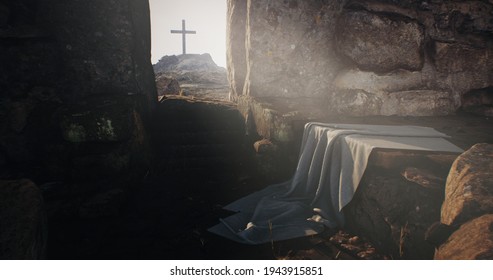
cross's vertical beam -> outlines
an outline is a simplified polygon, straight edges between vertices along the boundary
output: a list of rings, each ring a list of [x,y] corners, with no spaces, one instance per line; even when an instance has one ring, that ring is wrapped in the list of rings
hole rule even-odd
[[[177,33],[182,34],[182,50],[183,54],[186,54],[186,34],[196,34],[196,31],[190,31],[186,30],[185,20],[182,20],[182,29],[180,30],[171,30],[171,33]]]
[[[186,54],[186,31],[185,20],[182,20],[182,50],[183,54]]]

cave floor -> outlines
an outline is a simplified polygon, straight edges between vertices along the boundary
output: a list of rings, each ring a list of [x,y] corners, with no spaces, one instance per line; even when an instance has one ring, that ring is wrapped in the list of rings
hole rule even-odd
[[[50,223],[50,240],[48,252],[48,259],[89,259],[93,260],[106,259],[146,260],[151,259],[165,260],[224,259],[228,260],[261,259],[359,259],[356,255],[332,243],[328,240],[335,233],[331,231],[316,236],[253,246],[239,244],[208,232],[208,228],[218,223],[219,219],[233,213],[222,210],[222,206],[266,184],[250,177],[240,177],[229,174],[219,177],[215,174],[198,174],[174,173],[148,177],[131,195],[118,216],[98,219],[79,219],[61,223]]]
[[[241,163],[233,169],[223,169],[212,166],[199,172],[186,170],[165,172],[161,171],[152,172],[140,183],[135,186],[117,217],[93,219],[81,219],[59,222],[49,222],[48,259],[55,259],[184,259],[359,259],[356,253],[349,250],[336,239],[350,239],[345,232],[328,231],[316,236],[254,246],[239,244],[207,232],[208,228],[218,223],[219,219],[232,214],[221,209],[224,205],[273,183],[259,177],[247,162]],[[481,142],[493,143],[493,122],[491,118],[460,114],[455,116],[427,118],[393,117],[336,118],[325,121],[344,123],[355,123],[430,126],[451,136],[450,141],[463,149],[467,149],[474,144]],[[375,259],[387,258],[376,253],[369,257]]]

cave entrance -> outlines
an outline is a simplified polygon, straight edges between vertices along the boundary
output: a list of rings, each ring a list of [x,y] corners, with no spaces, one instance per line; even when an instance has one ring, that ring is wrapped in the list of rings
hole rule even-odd
[[[171,0],[149,0],[151,16],[152,58],[158,92],[158,96],[173,95],[190,96],[197,98],[228,100],[229,96],[229,87],[226,68],[226,17],[227,9],[226,0],[209,0],[204,7],[204,1],[194,0],[175,1]],[[175,34],[182,31],[184,21],[186,24],[186,34]],[[186,39],[186,52],[184,45],[184,39]]]

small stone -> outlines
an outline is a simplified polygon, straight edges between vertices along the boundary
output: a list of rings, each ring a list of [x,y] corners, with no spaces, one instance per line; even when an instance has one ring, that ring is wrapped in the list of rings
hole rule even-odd
[[[273,144],[270,140],[266,139],[263,139],[254,143],[254,148],[256,152],[257,153],[261,154],[269,152],[272,152],[277,150],[277,146]]]
[[[442,178],[434,174],[428,170],[426,170],[414,167],[408,167],[400,173],[407,180],[416,183],[422,187],[430,189],[439,191],[443,191],[445,184],[445,178]],[[417,211],[419,211],[419,206],[417,206]]]
[[[354,245],[358,244],[360,242],[360,238],[358,236],[354,236],[354,237],[349,238],[348,243]]]

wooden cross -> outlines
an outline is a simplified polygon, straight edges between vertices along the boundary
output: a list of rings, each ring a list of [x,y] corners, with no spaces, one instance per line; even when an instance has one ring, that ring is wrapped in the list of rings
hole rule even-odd
[[[171,30],[171,33],[177,33],[182,34],[182,42],[183,54],[186,54],[186,34],[196,34],[196,31],[190,31],[186,30],[185,24],[185,20],[182,20],[182,30]]]

